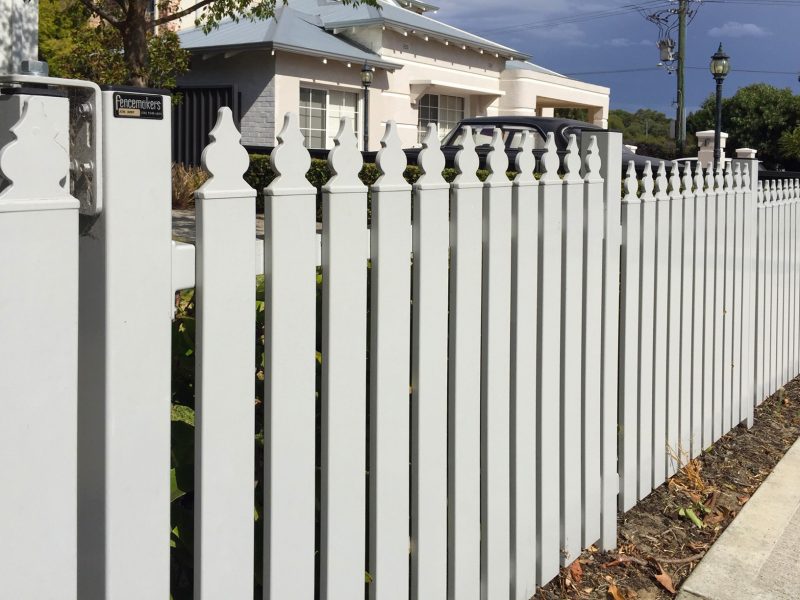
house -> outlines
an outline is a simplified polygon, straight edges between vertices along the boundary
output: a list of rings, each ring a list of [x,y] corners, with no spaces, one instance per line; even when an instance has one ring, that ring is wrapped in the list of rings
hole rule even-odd
[[[187,133],[198,119],[197,98],[227,98],[239,116],[244,145],[255,148],[274,146],[283,113],[298,111],[309,148],[330,148],[341,116],[352,116],[361,144],[364,103],[361,71],[365,64],[375,72],[369,91],[369,150],[379,149],[379,133],[387,119],[396,120],[404,146],[417,145],[428,123],[436,123],[442,136],[463,117],[487,115],[551,115],[557,107],[587,108],[590,120],[605,127],[609,108],[609,89],[575,80],[534,64],[524,53],[433,19],[437,7],[418,0],[380,0],[381,8],[346,5],[334,0],[289,0],[288,4],[277,3],[275,18],[255,22],[226,20],[207,35],[194,27],[180,30],[181,45],[192,52],[191,71],[178,81],[188,105],[177,125]],[[213,107],[214,99],[201,102],[205,111]]]

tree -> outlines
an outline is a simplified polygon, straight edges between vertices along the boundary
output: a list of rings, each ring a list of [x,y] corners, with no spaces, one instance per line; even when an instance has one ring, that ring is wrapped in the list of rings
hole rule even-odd
[[[128,67],[124,57],[122,40],[119,30],[101,21],[94,20],[88,9],[76,0],[40,0],[40,58],[47,61],[53,76],[91,80],[101,84],[125,84],[130,80]],[[148,33],[147,42],[149,59],[144,72],[144,86],[160,88],[173,88],[176,84],[176,77],[188,69],[189,52],[181,49],[178,37],[174,31],[164,28]]]
[[[154,0],[78,0],[88,11],[117,32],[121,41],[122,53],[127,75],[127,83],[139,87],[148,86],[148,63],[151,56],[151,42],[157,29],[200,10],[201,12],[195,23],[207,32],[214,28],[225,18],[265,19],[273,16],[278,2],[285,4],[288,0],[193,0],[183,9],[179,0],[155,0],[156,13],[152,14],[150,10]],[[377,0],[339,0],[343,3],[353,5],[366,4],[377,6]]]
[[[633,113],[620,109],[610,110],[608,123],[609,129],[622,132],[624,143],[638,146],[637,153],[640,154],[670,160],[678,157],[674,140],[670,138],[670,119],[663,113],[649,109],[640,109]]]
[[[769,168],[800,169],[800,154],[792,150],[797,148],[792,142],[798,134],[793,133],[800,125],[800,96],[795,96],[789,88],[780,89],[767,84],[760,83],[741,88],[732,96],[723,100],[722,111],[722,131],[728,133],[728,148],[750,147],[758,151],[757,157]],[[715,98],[712,94],[704,102],[699,110],[689,116],[686,128],[692,133],[704,130],[712,130],[715,126]]]

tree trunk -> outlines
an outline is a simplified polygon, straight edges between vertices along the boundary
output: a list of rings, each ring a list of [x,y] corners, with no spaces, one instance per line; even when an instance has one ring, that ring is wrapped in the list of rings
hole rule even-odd
[[[130,3],[125,24],[121,31],[123,42],[125,60],[129,71],[128,84],[137,87],[147,87],[147,64],[148,58],[147,35],[148,27],[146,10],[147,6],[147,0],[130,0]]]

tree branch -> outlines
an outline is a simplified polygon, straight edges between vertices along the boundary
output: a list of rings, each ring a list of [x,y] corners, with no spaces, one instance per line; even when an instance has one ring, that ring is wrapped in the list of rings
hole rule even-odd
[[[120,29],[123,22],[115,17],[107,10],[95,4],[90,0],[79,0],[87,9],[118,29]]]
[[[200,0],[193,5],[185,9],[179,11],[175,13],[171,13],[160,17],[150,22],[149,26],[153,27],[164,24],[183,17],[213,2],[215,0]]]

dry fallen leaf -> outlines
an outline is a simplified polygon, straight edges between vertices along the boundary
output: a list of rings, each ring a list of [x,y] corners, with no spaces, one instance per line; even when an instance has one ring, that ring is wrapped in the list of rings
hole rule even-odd
[[[580,563],[577,559],[569,566],[569,570],[571,578],[575,584],[579,584],[583,576],[583,570]]]
[[[748,495],[744,495],[742,496],[738,496],[738,498],[737,499],[740,505],[744,505],[748,500],[749,502],[750,496]]]
[[[662,569],[660,573],[655,576],[656,581],[662,585],[666,590],[673,594],[677,593],[676,592],[671,577]]]
[[[608,596],[614,600],[626,600],[624,596],[614,583],[609,585],[608,592]]]

